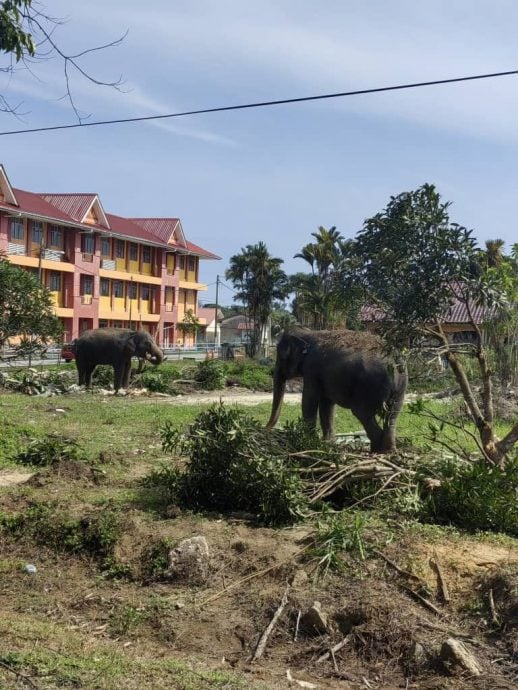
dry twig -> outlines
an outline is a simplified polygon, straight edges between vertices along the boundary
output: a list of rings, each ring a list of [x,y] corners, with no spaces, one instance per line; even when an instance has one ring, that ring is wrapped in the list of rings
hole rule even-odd
[[[274,614],[269,624],[261,636],[254,652],[251,658],[252,662],[256,661],[263,655],[269,638],[288,601],[288,597],[290,588],[290,585],[288,584],[279,605]]]

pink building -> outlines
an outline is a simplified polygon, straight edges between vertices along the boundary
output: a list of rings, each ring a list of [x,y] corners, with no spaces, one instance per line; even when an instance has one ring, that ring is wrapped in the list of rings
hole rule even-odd
[[[176,328],[188,310],[198,313],[198,293],[208,288],[198,280],[200,259],[219,259],[219,257],[188,241],[178,218],[125,218],[106,213],[96,193],[51,194],[29,192],[12,187],[2,165],[0,165],[0,250],[10,262],[35,273],[52,294],[56,313],[63,323],[66,341],[73,339],[86,329],[107,326],[142,328],[152,333],[162,347],[194,344],[192,335],[184,335]],[[198,317],[202,325],[205,319]]]

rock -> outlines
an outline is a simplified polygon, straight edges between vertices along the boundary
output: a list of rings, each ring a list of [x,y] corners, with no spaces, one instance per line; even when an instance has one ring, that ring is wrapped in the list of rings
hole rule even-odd
[[[320,635],[328,632],[328,619],[326,614],[322,612],[320,602],[315,601],[311,607],[301,616],[300,623],[300,628],[310,635]]]
[[[209,549],[207,541],[204,536],[197,536],[183,540],[174,548],[169,553],[169,566],[165,574],[172,579],[185,581],[191,583],[203,584],[206,581],[209,573]]]
[[[471,676],[478,676],[483,672],[475,656],[459,641],[453,638],[448,638],[442,645],[440,655],[442,660],[449,669],[453,666],[457,666],[461,669],[468,672]]]
[[[291,584],[293,588],[302,588],[306,585],[308,580],[308,576],[306,572],[302,569],[297,569],[293,575],[291,580]]]

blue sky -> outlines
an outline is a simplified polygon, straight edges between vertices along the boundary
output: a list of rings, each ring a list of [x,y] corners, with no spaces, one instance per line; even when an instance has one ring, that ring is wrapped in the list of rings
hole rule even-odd
[[[213,301],[216,275],[223,275],[230,257],[246,245],[264,241],[273,255],[284,259],[287,273],[305,269],[304,261],[292,259],[319,226],[336,226],[345,237],[353,237],[365,219],[383,209],[391,196],[429,182],[436,185],[444,200],[451,201],[450,219],[473,229],[478,242],[499,236],[509,244],[518,241],[515,218],[518,186],[518,76],[271,108],[195,116],[172,120],[0,137],[0,158],[14,187],[43,192],[98,192],[106,211],[124,216],[180,216],[187,238],[223,257],[219,262],[202,262],[201,280],[211,285],[201,300]],[[44,4],[51,16],[69,18],[53,35],[65,51],[77,51],[113,40],[130,31],[120,46],[91,55],[84,64],[94,76],[108,80],[124,77],[123,93],[71,78],[76,105],[93,120],[149,115],[256,101],[286,98],[518,69],[518,4],[512,0],[436,0],[432,4],[410,0],[188,0],[90,0],[86,2],[50,0]],[[22,122],[0,112],[0,131],[75,122],[74,113],[65,100],[59,100],[65,89],[62,64],[50,59],[8,80],[0,74],[0,92],[13,102],[24,101]],[[231,293],[222,288],[221,301],[231,303]]]

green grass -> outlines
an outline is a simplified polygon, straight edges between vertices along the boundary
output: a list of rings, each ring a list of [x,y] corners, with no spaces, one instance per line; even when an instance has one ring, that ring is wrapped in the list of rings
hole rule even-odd
[[[171,658],[154,659],[124,651],[121,644],[91,638],[87,640],[76,632],[50,622],[38,620],[28,615],[20,615],[16,619],[0,616],[0,634],[2,641],[0,652],[0,688],[29,687],[21,684],[24,676],[34,679],[30,687],[40,687],[39,677],[44,677],[45,688],[79,687],[91,690],[118,690],[123,687],[128,690],[161,690],[167,688],[179,690],[204,690],[208,688],[231,690],[243,690],[250,686],[236,675],[218,671],[198,671],[183,663]]]
[[[91,460],[97,459],[102,452],[108,461],[119,458],[127,462],[137,456],[148,458],[164,457],[159,438],[158,429],[164,422],[169,421],[181,428],[185,428],[206,405],[193,405],[175,404],[174,399],[168,400],[148,398],[101,396],[95,393],[72,394],[48,398],[32,397],[16,393],[0,395],[0,416],[2,420],[2,429],[0,433],[0,467],[11,464],[9,458],[24,447],[31,438],[42,438],[49,434],[57,434],[80,440],[87,456]],[[424,446],[423,431],[426,427],[426,422],[404,409],[398,421],[398,437],[402,445],[410,444],[417,448]],[[335,427],[336,433],[344,433],[363,429],[348,409],[337,408]],[[248,413],[263,424],[269,419],[271,404],[265,402],[245,408]],[[300,404],[284,404],[279,424],[299,418],[301,413]],[[430,401],[428,405],[437,414],[447,417],[451,408],[449,403]],[[496,427],[497,433],[503,435],[510,426],[500,422]],[[465,438],[468,449],[477,450],[473,439]]]

